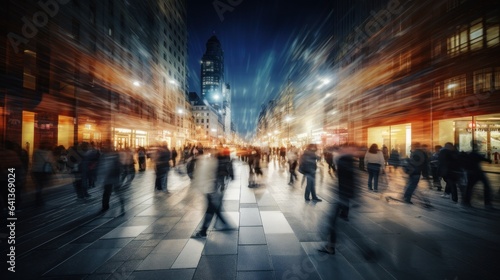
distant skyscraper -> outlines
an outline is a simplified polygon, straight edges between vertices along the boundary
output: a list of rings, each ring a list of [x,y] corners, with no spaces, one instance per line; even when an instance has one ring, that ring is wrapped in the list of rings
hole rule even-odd
[[[224,95],[224,56],[221,44],[214,34],[206,43],[206,50],[202,58],[201,67],[201,86],[202,98],[206,99],[209,103],[215,107],[220,108],[226,99]]]

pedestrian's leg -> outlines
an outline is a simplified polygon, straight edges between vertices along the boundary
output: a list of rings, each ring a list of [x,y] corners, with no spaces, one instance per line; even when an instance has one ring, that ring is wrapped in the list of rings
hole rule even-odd
[[[484,202],[485,206],[490,207],[492,206],[491,187],[488,179],[484,173],[481,173],[480,175],[480,179],[483,184],[483,186]]]
[[[169,170],[168,168],[165,172],[163,180],[163,185],[162,183],[163,191],[164,189],[167,193],[168,191],[168,176]]]
[[[303,176],[306,177],[306,181],[305,196],[305,200],[310,200],[311,186],[311,178],[310,180],[311,175],[307,175],[309,174]]]
[[[455,180],[451,180],[450,184],[449,184],[452,200],[454,203],[458,202],[458,197],[457,184]]]
[[[465,206],[471,206],[471,201],[473,188],[476,183],[477,183],[477,179],[472,176],[472,174],[468,173],[467,178],[467,184],[465,188],[464,194],[462,197],[462,204]]]
[[[201,232],[206,234],[206,232],[209,226],[216,211],[216,206],[214,205],[213,196],[212,194],[207,194],[207,209],[205,214],[204,221],[202,227]]]
[[[410,203],[411,203],[411,198],[418,184],[418,183],[420,176],[421,175],[409,175],[408,182],[404,195],[404,198],[405,202]]]
[[[311,182],[310,186],[311,185],[310,189],[312,198],[314,200],[319,200],[319,198],[317,196],[315,188],[315,176],[313,175],[311,176],[310,177]]]
[[[105,184],[104,187],[103,195],[102,200],[102,211],[105,211],[109,209],[109,204],[112,191],[113,185],[111,184]]]
[[[376,168],[378,169],[374,169],[373,174],[373,187],[374,191],[378,191],[378,182],[379,178],[380,168]]]
[[[444,179],[445,183],[444,195],[449,195],[451,193],[449,181],[451,180],[449,179],[451,178],[447,177],[442,178]]]
[[[371,170],[370,165],[368,165],[368,188],[369,190],[373,190],[372,186],[373,176],[374,178],[374,173],[372,169]]]

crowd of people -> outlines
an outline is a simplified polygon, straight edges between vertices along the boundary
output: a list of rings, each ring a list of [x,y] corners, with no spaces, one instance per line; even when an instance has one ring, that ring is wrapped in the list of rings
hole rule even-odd
[[[392,173],[406,180],[401,200],[409,204],[413,204],[412,199],[420,181],[424,180],[428,183],[428,187],[442,193],[441,197],[448,199],[453,203],[458,203],[460,198],[462,207],[470,207],[474,188],[480,181],[483,186],[484,205],[488,209],[493,209],[491,185],[481,166],[482,162],[492,162],[479,153],[480,147],[479,142],[473,141],[469,152],[460,151],[453,143],[446,143],[442,146],[436,145],[431,152],[428,146],[417,143],[412,143],[409,155],[402,159],[397,149],[390,150],[384,145],[380,148],[375,142],[368,147],[352,145],[329,146],[322,149],[316,144],[309,144],[301,148],[293,146],[276,148],[262,147],[250,147],[238,150],[233,156],[228,147],[205,148],[200,145],[187,145],[181,149],[169,148],[165,142],[153,147],[139,147],[136,151],[129,148],[114,150],[111,141],[106,141],[97,146],[93,143],[84,142],[67,149],[61,146],[52,149],[47,143],[42,143],[34,152],[30,163],[27,150],[8,141],[0,151],[3,173],[10,168],[15,168],[17,181],[16,196],[16,207],[21,206],[21,193],[29,174],[35,186],[35,196],[37,205],[43,205],[43,189],[47,187],[53,174],[59,172],[72,176],[75,193],[77,200],[85,201],[90,198],[89,189],[102,186],[102,212],[110,210],[110,199],[113,192],[118,196],[123,212],[125,200],[122,190],[130,186],[135,177],[137,164],[139,173],[154,167],[155,174],[154,187],[156,191],[168,192],[168,174],[172,168],[180,174],[190,176],[192,189],[199,189],[205,194],[207,206],[202,226],[193,237],[205,238],[212,220],[216,215],[228,230],[233,227],[221,211],[223,195],[229,181],[234,180],[233,161],[235,156],[249,167],[249,188],[259,187],[259,177],[263,177],[265,171],[262,165],[267,166],[272,160],[282,170],[289,170],[288,185],[293,186],[297,184],[304,185],[304,199],[306,203],[318,203],[323,201],[316,192],[316,177],[318,169],[325,161],[328,172],[335,180],[332,186],[336,191],[336,199],[328,219],[327,236],[326,244],[318,250],[324,253],[335,254],[337,234],[337,219],[349,220],[350,201],[362,192],[363,184],[368,192],[379,192],[379,179],[387,173]],[[9,204],[7,191],[2,188],[2,198],[4,209]],[[367,182],[361,182],[359,172],[367,172]],[[371,257],[372,253],[369,249],[367,257]],[[302,174],[300,183],[298,173]]]
[[[0,149],[2,180],[7,180],[7,170],[15,170],[16,185],[15,192],[15,204],[16,210],[20,210],[22,198],[25,194],[27,182],[31,180],[34,192],[34,200],[37,207],[45,204],[43,190],[51,186],[54,182],[54,178],[67,178],[71,180],[75,193],[76,199],[82,203],[92,198],[89,190],[98,186],[103,188],[102,203],[102,211],[109,210],[109,203],[112,192],[120,193],[120,189],[129,187],[134,179],[137,171],[144,172],[148,168],[154,168],[156,176],[155,185],[156,190],[168,192],[167,185],[168,173],[171,167],[175,167],[181,162],[185,168],[184,172],[192,178],[197,155],[203,154],[203,147],[199,145],[187,145],[178,151],[174,146],[171,150],[164,142],[157,146],[147,147],[139,147],[134,150],[128,147],[116,150],[109,139],[97,145],[93,142],[82,142],[67,148],[61,145],[52,148],[48,142],[43,142],[33,151],[30,158],[28,149],[9,141],[5,142]],[[9,202],[8,189],[2,187],[2,205],[4,210],[8,208]],[[123,207],[123,198],[119,198]]]

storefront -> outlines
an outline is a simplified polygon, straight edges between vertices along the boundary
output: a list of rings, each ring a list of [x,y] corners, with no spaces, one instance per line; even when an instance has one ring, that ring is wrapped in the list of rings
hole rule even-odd
[[[411,130],[411,123],[403,124],[388,126],[384,126],[368,128],[367,133],[367,145],[369,146],[374,143],[378,145],[380,150],[384,144],[390,151],[394,149],[398,151],[401,157],[406,157],[410,152],[411,139],[412,135]]]
[[[127,148],[136,149],[139,147],[145,147],[149,146],[148,137],[148,131],[130,129],[128,128],[113,128],[114,136],[113,144],[115,148],[119,150]]]
[[[472,149],[471,142],[475,141],[480,144],[479,147],[479,152],[489,156],[500,151],[500,114],[490,115],[470,116],[462,118],[448,119],[435,121],[433,122],[434,138],[434,145],[444,145],[444,143],[449,142],[457,144],[460,151],[469,151]]]

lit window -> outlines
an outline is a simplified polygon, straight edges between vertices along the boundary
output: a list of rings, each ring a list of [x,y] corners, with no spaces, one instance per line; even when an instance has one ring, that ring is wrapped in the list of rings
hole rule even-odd
[[[25,50],[24,53],[23,62],[24,66],[23,81],[23,87],[28,89],[35,90],[36,86],[36,78],[35,74],[36,64],[36,53],[30,50]]]
[[[492,85],[492,74],[491,69],[482,69],[484,70],[474,71],[474,76],[473,80],[474,84],[474,93],[476,94],[486,92],[490,90]]]
[[[499,44],[500,40],[500,27],[499,18],[490,18],[487,20],[486,41],[487,47],[491,47],[496,46]]]
[[[461,75],[456,77],[455,77],[445,80],[444,85],[444,97],[455,97],[465,95],[466,91],[466,75]]]
[[[473,23],[470,29],[470,42],[471,50],[477,50],[482,48],[483,46],[483,26],[482,19],[479,19]]]
[[[471,23],[470,25],[464,25],[457,28],[454,33],[450,35],[447,39],[447,51],[448,55],[455,56],[465,52],[479,50],[484,47],[484,32],[483,19],[479,18]],[[490,31],[494,34],[495,33],[494,28]],[[492,38],[493,42],[496,40]],[[491,37],[494,37],[492,34]],[[498,35],[497,38],[498,41]]]

